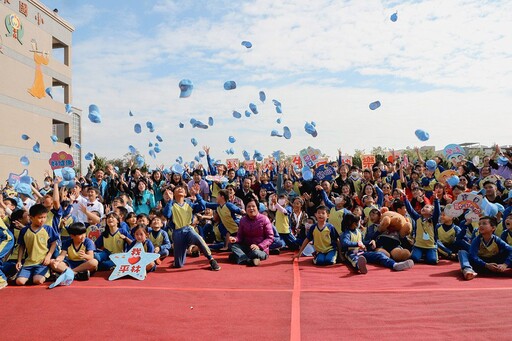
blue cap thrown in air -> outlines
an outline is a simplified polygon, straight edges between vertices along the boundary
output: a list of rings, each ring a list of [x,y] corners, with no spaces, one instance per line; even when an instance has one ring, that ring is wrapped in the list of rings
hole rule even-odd
[[[198,144],[196,139],[194,137],[193,139],[192,137],[191,142],[193,145],[193,146],[197,146],[197,144]]]
[[[241,114],[237,111],[233,111],[232,116],[233,114],[233,117],[238,119],[241,118]]]
[[[271,136],[274,137],[274,136],[278,137],[282,137],[283,135],[278,132],[278,131],[274,129],[274,130],[271,131]]]
[[[233,136],[229,136],[228,141],[231,143],[235,143],[236,141],[236,140]]]
[[[242,40],[241,45],[249,49],[250,48],[252,47],[252,43],[248,41],[243,41]]]
[[[227,90],[231,90],[236,89],[237,85],[236,87],[236,82],[234,81],[226,81],[224,84],[224,89]]]
[[[36,142],[34,146],[33,147],[33,151],[36,153],[40,153],[40,146],[39,142]]]
[[[245,115],[246,117],[250,117],[251,116],[251,112],[249,110],[245,110]]]
[[[369,104],[369,108],[372,110],[374,110],[380,107],[381,105],[380,101],[376,101],[374,102],[373,102]]]
[[[184,171],[184,169],[182,165],[181,164],[177,163],[178,164],[174,164],[171,168],[171,170],[173,173],[182,174]],[[180,163],[183,161],[181,159],[181,161]]]
[[[24,134],[22,134],[21,137],[23,140],[28,140],[30,137],[28,135]]]
[[[306,132],[314,137],[316,137],[318,135],[314,124],[313,123],[315,122],[308,123],[310,122],[306,122],[304,128]]]
[[[180,122],[179,124],[179,128],[184,128],[184,124]]]
[[[254,113],[252,114],[258,114],[257,106],[253,103],[250,103],[249,106],[250,110]]]
[[[281,106],[281,102],[277,100],[273,99],[272,101],[273,103],[276,107],[279,106],[280,107]]]
[[[136,148],[134,146],[130,145],[129,144],[129,148],[128,146],[130,153],[135,154],[136,154]]]
[[[259,98],[262,103],[264,103],[266,99],[266,95],[264,91],[260,91],[259,94]]]
[[[139,168],[143,166],[145,162],[144,158],[140,155],[137,155],[135,159],[136,163]]]
[[[51,139],[53,143],[59,142],[58,141],[58,137],[55,135],[50,136]]]
[[[192,92],[193,88],[193,85],[191,81],[187,79],[184,79],[179,82],[180,94],[180,98],[186,98],[190,96]]]
[[[208,124],[209,126],[213,126],[214,125],[214,121],[213,117],[209,117],[208,120]]]
[[[250,155],[245,149],[243,152],[243,156],[246,161],[249,161],[250,159]]]
[[[159,146],[155,146],[154,148],[154,152],[156,153],[160,153],[161,151],[160,147]]]
[[[66,113],[70,113],[72,111],[72,107],[71,104],[66,104],[65,107]]]
[[[89,160],[88,161],[92,160],[94,156],[93,154],[89,152],[89,154],[88,152],[85,156],[85,160]]]
[[[134,132],[138,134],[141,133],[142,129],[141,131],[141,125],[137,123],[137,124],[134,125]]]
[[[28,166],[30,163],[29,159],[27,158],[29,157],[23,156],[20,159],[20,163],[24,166]]]
[[[52,89],[53,88],[49,87],[45,89],[46,94],[51,98],[53,99],[52,93]]]
[[[508,158],[503,156],[499,156],[497,160],[497,164],[500,166],[506,166],[508,163]]]
[[[420,141],[427,141],[429,138],[429,133],[428,133],[423,130],[419,129],[415,131],[416,138],[417,137]]]
[[[159,135],[157,135],[156,138],[159,142],[163,142],[163,140],[161,136]]]
[[[150,151],[149,149],[149,154],[151,157],[155,159],[156,157],[155,151],[152,149]]]
[[[278,114],[281,114],[282,113],[282,109],[281,106],[276,106],[275,109]]]
[[[396,11],[395,13],[394,13],[390,16],[390,20],[393,22],[396,22],[398,18],[397,13]]]
[[[290,129],[286,126],[284,126],[283,129],[283,135],[286,139],[290,139],[291,137],[291,133]]]
[[[88,117],[91,122],[96,123],[101,123],[101,116],[99,110],[99,109],[96,105],[92,104],[89,107],[89,113]]]
[[[281,118],[278,118],[276,121],[276,123],[281,124]]]

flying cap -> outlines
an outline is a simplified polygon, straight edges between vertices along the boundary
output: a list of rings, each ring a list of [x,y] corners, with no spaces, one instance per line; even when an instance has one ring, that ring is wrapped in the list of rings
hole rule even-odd
[[[192,92],[193,88],[193,85],[191,81],[187,79],[184,79],[179,82],[180,94],[180,98],[186,98],[190,96]]]
[[[236,89],[237,86],[235,81],[226,81],[224,84],[224,89],[227,90],[231,90]]]

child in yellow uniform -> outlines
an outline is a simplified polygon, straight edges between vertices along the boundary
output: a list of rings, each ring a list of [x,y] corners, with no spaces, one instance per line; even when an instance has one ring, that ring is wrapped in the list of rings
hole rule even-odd
[[[335,264],[337,256],[337,252],[340,251],[340,245],[339,236],[333,225],[326,223],[328,216],[328,211],[326,206],[319,206],[316,211],[315,216],[318,222],[312,226],[311,226],[303,243],[297,254],[293,257],[298,259],[310,241],[313,241],[313,246],[316,252],[313,259],[313,263],[317,265],[331,265]]]
[[[16,268],[19,272],[16,281],[16,285],[25,285],[28,280],[32,279],[33,284],[41,284],[45,282],[52,254],[54,253],[59,238],[52,227],[43,224],[46,222],[48,210],[41,204],[35,204],[30,208],[29,212],[31,223],[21,230],[18,242],[19,243],[18,260],[16,264]],[[26,250],[27,256],[22,266],[22,259]]]
[[[471,243],[470,251],[461,250],[458,255],[464,279],[469,280],[473,279],[477,274],[476,270],[479,272],[503,272],[512,266],[512,247],[506,243],[500,238],[493,234],[498,222],[495,217],[485,216],[480,218],[479,223],[479,234]]]
[[[96,270],[98,266],[98,262],[94,257],[95,244],[86,236],[87,229],[84,224],[80,222],[72,223],[68,228],[68,231],[70,236],[70,240],[64,241],[62,245],[62,250],[57,258],[51,261],[50,266],[53,270],[59,273],[65,272],[68,267],[73,271],[76,279],[81,280],[88,280],[90,276],[90,272]]]

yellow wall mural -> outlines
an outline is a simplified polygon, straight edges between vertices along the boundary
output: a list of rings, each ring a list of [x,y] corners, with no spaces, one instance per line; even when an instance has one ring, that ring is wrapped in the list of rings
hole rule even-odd
[[[33,38],[31,41],[32,47],[33,57],[36,64],[35,78],[32,87],[28,91],[31,95],[38,98],[42,98],[46,96],[45,87],[43,78],[43,74],[41,69],[41,65],[48,65],[49,59],[49,53],[45,51],[39,51],[37,48],[37,43]]]

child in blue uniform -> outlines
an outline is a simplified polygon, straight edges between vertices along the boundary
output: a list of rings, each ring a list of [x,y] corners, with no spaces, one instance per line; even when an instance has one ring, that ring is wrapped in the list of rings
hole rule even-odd
[[[219,217],[221,222],[218,226],[220,232],[225,241],[225,246],[219,250],[224,251],[229,250],[229,241],[231,236],[236,236],[238,230],[240,219],[238,216],[239,215],[245,214],[245,211],[229,201],[229,193],[224,188],[218,192],[217,203],[213,203],[205,202],[202,198],[198,199],[202,202],[201,203],[205,208],[209,208],[216,211]]]
[[[161,256],[156,261],[157,264],[160,264],[163,259],[169,255],[171,247],[171,243],[169,239],[168,233],[162,229],[163,225],[161,218],[155,217],[150,221],[150,225],[149,240],[153,243],[155,250],[153,251]]]
[[[441,224],[437,226],[437,233],[438,237],[437,241],[438,253],[445,258],[452,260],[457,260],[457,252],[462,249],[468,249],[464,240],[465,234],[462,230],[458,225],[454,224],[454,218],[449,216],[442,212],[440,218]]]
[[[404,202],[408,213],[415,222],[413,229],[413,234],[414,244],[412,248],[411,258],[415,263],[422,259],[428,264],[434,265],[438,263],[437,240],[438,239],[436,226],[437,226],[440,214],[440,206],[439,201],[436,197],[434,201],[434,206],[430,205],[426,205],[422,208],[420,213],[416,212],[407,198],[406,197]]]
[[[313,240],[313,247],[315,248],[316,254],[313,259],[313,263],[317,265],[331,265],[335,264],[337,256],[337,252],[341,250],[340,245],[339,236],[334,226],[326,222],[328,217],[327,207],[323,206],[319,206],[316,211],[315,216],[318,222],[312,226],[309,230],[306,237],[301,246],[298,253],[293,257],[299,259],[309,242]]]
[[[69,266],[75,275],[75,278],[79,280],[88,280],[91,272],[96,270],[98,266],[98,262],[94,257],[95,246],[92,240],[86,237],[87,229],[84,224],[80,222],[77,222],[70,225],[68,228],[70,239],[63,242],[61,251],[58,257],[51,261],[50,267],[55,271],[62,274]]]
[[[38,285],[45,282],[51,258],[57,246],[58,237],[52,227],[43,224],[46,222],[48,210],[41,204],[35,204],[30,208],[29,212],[31,223],[21,230],[18,242],[19,243],[18,260],[16,264],[16,268],[19,272],[16,281],[16,285],[25,285],[30,278],[34,284]],[[26,251],[27,256],[22,266],[22,258]]]
[[[503,225],[504,223],[504,228],[502,233],[500,237],[503,241],[505,241],[508,245],[512,245],[512,215],[508,215],[506,219],[504,220]]]
[[[401,262],[396,262],[381,252],[371,251],[366,251],[367,246],[363,242],[362,234],[358,228],[360,223],[360,219],[351,214],[347,214],[343,222],[344,231],[341,237],[341,247],[344,252],[344,256],[357,271],[362,274],[367,274],[367,269],[366,265],[367,263],[379,264],[395,271],[401,271],[413,267],[414,263],[411,259]]]
[[[129,247],[128,251],[132,249],[137,243],[141,243],[146,253],[155,253],[155,248],[153,244],[149,238],[149,232],[148,227],[142,224],[138,224],[132,231],[133,235],[135,239]],[[156,266],[155,262],[150,262],[152,263],[147,264],[146,269],[147,272],[151,272],[155,270]]]
[[[272,194],[270,197],[269,211],[275,211],[275,226],[279,234],[281,241],[282,239],[290,250],[297,250],[300,246],[297,240],[291,230],[289,217],[292,215],[292,209],[290,205],[289,207],[287,196],[285,195],[279,195],[279,200],[276,194]]]
[[[477,274],[475,270],[479,272],[503,272],[512,266],[512,247],[507,244],[500,238],[493,234],[498,222],[495,217],[485,216],[480,218],[479,223],[479,234],[471,243],[469,252],[461,250],[458,255],[464,279],[469,280],[473,279]]]
[[[0,289],[1,289],[7,286],[7,277],[2,270],[3,268],[3,260],[6,255],[13,249],[14,245],[14,237],[7,227],[4,222],[0,218]]]
[[[209,261],[211,270],[218,272],[221,268],[213,257],[209,248],[201,236],[194,231],[193,227],[191,227],[193,214],[203,211],[205,209],[202,198],[199,195],[199,185],[193,185],[189,193],[196,197],[197,202],[193,203],[185,200],[186,194],[186,186],[176,186],[171,200],[166,205],[163,212],[168,221],[169,229],[172,230],[172,237],[174,249],[174,267],[179,268],[183,267],[185,263],[187,250],[190,245],[196,245]]]
[[[98,269],[101,270],[109,270],[115,268],[115,264],[110,260],[109,256],[110,254],[121,253],[125,251],[125,246],[132,243],[132,237],[128,231],[119,228],[120,224],[120,220],[116,213],[112,212],[106,216],[106,225],[105,230],[96,241],[96,247],[100,250],[94,253],[94,258],[99,262]]]

